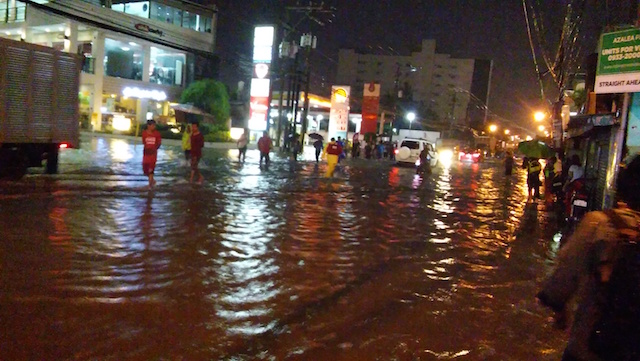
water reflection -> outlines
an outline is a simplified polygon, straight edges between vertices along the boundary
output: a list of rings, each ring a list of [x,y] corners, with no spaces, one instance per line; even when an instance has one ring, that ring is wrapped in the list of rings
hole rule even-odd
[[[359,360],[388,359],[549,360],[558,358],[563,339],[545,327],[545,311],[536,309],[534,295],[554,253],[544,229],[548,224],[546,213],[526,203],[525,175],[520,169],[510,178],[505,177],[499,165],[488,163],[437,168],[432,175],[418,176],[413,168],[398,168],[384,162],[348,161],[342,164],[341,175],[330,181],[318,176],[324,166],[301,161],[292,173],[286,160],[275,157],[270,171],[259,171],[257,153],[249,151],[246,164],[237,164],[235,151],[207,151],[208,184],[200,187],[183,183],[186,168],[178,163],[179,146],[164,145],[159,166],[161,185],[153,193],[137,188],[141,147],[95,137],[78,153],[69,153],[68,172],[54,178],[46,189],[39,188],[35,176],[12,188],[0,188],[0,267],[0,319],[6,320],[0,343],[7,359],[98,359]],[[98,157],[87,149],[104,150],[111,157]],[[37,188],[38,192],[24,192],[27,187]]]

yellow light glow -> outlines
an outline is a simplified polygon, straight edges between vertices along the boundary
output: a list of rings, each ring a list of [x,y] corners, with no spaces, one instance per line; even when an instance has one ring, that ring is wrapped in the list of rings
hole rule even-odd
[[[529,141],[533,139],[531,136],[526,136],[526,141]]]
[[[541,111],[539,111],[534,113],[534,120],[538,122],[543,120],[547,117],[545,113]]]
[[[242,128],[235,128],[235,127],[230,129],[230,137],[234,140],[238,140],[244,132],[244,129]]]
[[[510,134],[510,130],[509,129],[505,129],[504,132],[505,135],[509,135]]]
[[[497,125],[493,124],[489,126],[489,131],[492,132],[496,132],[498,128]]]
[[[130,130],[131,128],[131,119],[125,117],[120,115],[117,115],[113,117],[112,122],[112,126],[114,130],[121,131],[125,132]]]
[[[453,151],[448,149],[439,152],[438,155],[439,162],[441,163],[443,167],[448,168],[451,166],[453,159]]]
[[[545,126],[544,125],[540,125],[539,127],[538,125],[538,130],[542,132],[546,131],[545,130]]]

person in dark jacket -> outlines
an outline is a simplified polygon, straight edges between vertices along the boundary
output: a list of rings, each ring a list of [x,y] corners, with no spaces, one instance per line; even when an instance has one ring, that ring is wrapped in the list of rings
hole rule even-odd
[[[514,159],[513,155],[511,151],[507,151],[505,157],[504,163],[505,169],[505,175],[508,176],[512,175],[512,172],[514,163]]]
[[[555,269],[544,283],[537,297],[540,302],[553,310],[556,328],[564,329],[567,325],[568,305],[573,298],[578,298],[578,304],[574,314],[568,343],[561,361],[599,361],[603,359],[595,353],[590,341],[596,324],[602,311],[600,285],[606,275],[611,275],[612,269],[606,270],[606,266],[612,264],[612,257],[616,243],[621,241],[620,230],[610,216],[602,211],[594,211],[586,214],[566,243],[559,251]],[[622,164],[617,185],[617,197],[620,202],[614,211],[617,218],[626,224],[625,231],[636,233],[630,237],[638,237],[640,221],[640,194],[637,190],[640,186],[640,156],[636,155]],[[624,357],[623,360],[639,360],[636,356]],[[616,350],[607,350],[610,354]]]

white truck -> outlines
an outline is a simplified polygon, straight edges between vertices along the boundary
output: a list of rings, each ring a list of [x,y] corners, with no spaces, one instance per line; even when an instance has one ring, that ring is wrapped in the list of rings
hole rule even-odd
[[[79,146],[79,108],[78,97],[82,57],[63,52],[51,48],[23,42],[0,38],[0,177],[20,178],[26,173],[27,167],[41,166],[46,159],[46,172],[50,174],[57,173],[58,167],[59,148],[73,148]]]

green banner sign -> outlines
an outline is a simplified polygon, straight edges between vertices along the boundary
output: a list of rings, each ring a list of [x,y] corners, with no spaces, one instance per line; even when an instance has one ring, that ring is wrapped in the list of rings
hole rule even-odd
[[[613,93],[640,92],[640,29],[633,28],[621,31],[603,34],[601,38],[595,89],[595,93]]]
[[[627,30],[602,34],[601,45],[597,74],[601,75],[627,73],[640,71],[640,29],[631,29]]]

